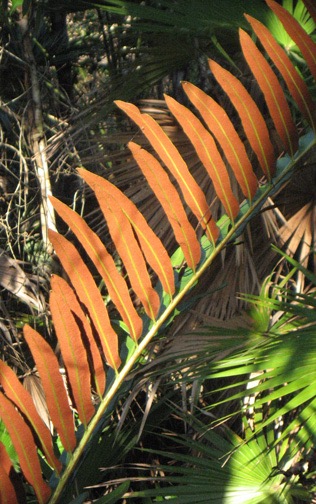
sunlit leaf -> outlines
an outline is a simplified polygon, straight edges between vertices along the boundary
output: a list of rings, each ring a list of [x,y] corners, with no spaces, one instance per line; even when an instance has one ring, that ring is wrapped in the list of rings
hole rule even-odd
[[[157,317],[160,305],[159,296],[153,287],[142,250],[137,239],[136,239],[132,225],[133,221],[133,216],[129,219],[123,209],[120,199],[95,188],[95,192],[103,212],[106,208],[105,215],[111,237],[126,269],[132,287],[142,304],[148,316],[153,320]]]
[[[138,125],[153,147],[156,152],[175,178],[180,187],[184,197],[187,203],[198,220],[198,222],[206,231],[210,240],[214,243],[219,236],[219,232],[214,221],[213,221],[210,209],[203,192],[193,177],[190,173],[186,164],[176,147],[155,120],[146,114],[141,114],[136,106],[119,101],[115,101],[116,105],[120,108]]]
[[[244,30],[239,31],[241,45],[244,56],[264,95],[266,103],[278,134],[286,150],[292,157],[298,148],[298,136],[296,128],[291,115],[290,109],[281,86],[276,76],[267,61],[258,49],[248,34]]]
[[[153,155],[132,142],[129,147],[165,212],[180,246],[171,259],[163,245],[135,205],[112,183],[82,169],[78,171],[90,186],[105,217],[122,270],[122,275],[101,242],[80,216],[55,199],[55,207],[72,230],[104,280],[112,304],[119,313],[118,334],[114,331],[106,305],[92,273],[71,241],[50,230],[49,237],[69,279],[70,287],[61,277],[53,277],[50,305],[66,376],[62,379],[57,358],[50,346],[37,332],[27,326],[24,333],[42,381],[51,419],[59,441],[69,453],[62,456],[66,466],[62,477],[49,480],[54,488],[52,503],[63,502],[64,494],[78,495],[85,483],[78,480],[85,470],[84,462],[94,457],[93,446],[105,446],[95,430],[107,420],[115,423],[121,383],[126,393],[134,366],[145,354],[154,337],[172,321],[177,312],[191,306],[195,300],[189,293],[214,259],[230,247],[253,217],[290,177],[299,160],[316,145],[311,130],[301,139],[297,153],[297,135],[284,94],[271,66],[246,33],[241,31],[241,45],[255,82],[262,90],[276,129],[285,147],[293,156],[276,157],[266,121],[250,94],[237,78],[213,61],[209,64],[215,78],[237,110],[236,128],[220,105],[193,86],[185,83],[183,87],[204,123],[184,106],[167,97],[169,108],[192,143],[227,214],[216,225],[211,212],[211,205],[179,151],[158,122],[133,105],[118,101],[117,105],[136,123],[152,147]],[[313,334],[301,338],[297,326],[292,334],[283,330],[280,336],[268,313],[265,329],[243,328],[234,339],[229,333],[198,350],[198,340],[192,338],[190,347],[182,340],[179,352],[173,355],[175,360],[183,359],[181,353],[190,351],[188,358],[173,375],[172,390],[184,378],[192,380],[211,353],[205,373],[206,378],[224,378],[216,407],[235,398],[238,405],[248,391],[245,386],[254,384],[258,408],[255,412],[256,437],[245,431],[245,440],[230,434],[229,428],[224,428],[225,437],[203,427],[203,440],[200,444],[197,437],[184,435],[179,443],[186,450],[172,453],[172,463],[158,468],[166,474],[171,473],[170,485],[163,485],[160,495],[185,503],[210,501],[217,490],[218,502],[261,502],[275,498],[286,503],[292,487],[281,474],[271,474],[279,459],[271,449],[276,438],[273,422],[280,414],[293,415],[280,437],[291,434],[297,443],[313,444],[307,435],[315,430],[314,365],[310,356],[303,362],[303,349],[312,353]],[[49,490],[42,478],[37,451],[37,442],[45,459],[52,457],[35,422],[35,414],[19,388],[16,377],[7,377],[0,365],[4,393],[0,393],[0,414],[11,436],[25,477],[34,487],[39,503],[47,501]],[[284,78],[290,94],[311,124],[315,110],[306,87],[283,53],[279,51],[263,29],[248,17],[277,69]],[[267,0],[302,52],[314,76],[316,72],[315,44],[276,1]],[[254,172],[258,163],[249,161],[255,155],[269,183],[262,179],[259,184]],[[84,425],[79,427],[77,449],[72,409],[76,411]],[[239,207],[234,176],[247,199]],[[98,407],[94,412],[91,395],[95,386],[100,399]],[[110,383],[105,394],[105,376],[102,357],[112,369],[107,369]],[[152,484],[148,491],[140,490],[139,497],[154,495],[158,488]],[[127,345],[118,340],[122,328],[130,332]],[[155,396],[159,382],[155,382],[149,395],[148,407]],[[202,226],[201,248],[193,227]],[[262,426],[268,429],[269,443],[265,442]],[[193,213],[193,225],[189,223],[186,212]],[[264,418],[262,406],[269,406],[270,410]],[[81,494],[74,499],[82,502],[87,495]],[[108,493],[102,500],[111,500],[113,494]],[[161,0],[163,8],[169,5],[167,0]],[[300,365],[293,367],[293,355]],[[179,258],[179,271],[173,272]],[[118,7],[122,0],[113,0]],[[235,407],[226,417],[235,414]],[[238,135],[240,123],[244,130]],[[165,360],[162,372],[166,376]],[[118,495],[125,491],[118,487]],[[221,242],[215,246],[220,234]],[[195,355],[198,360],[194,369]]]
[[[54,353],[45,339],[27,324],[23,330],[25,339],[31,351],[39,373],[41,378],[46,398],[48,408],[53,424],[59,435],[65,450],[71,453],[76,445],[76,440],[74,428],[74,422],[73,415],[71,411],[63,380],[60,373],[58,361]]]
[[[183,251],[185,259],[189,267],[194,270],[200,259],[201,255],[200,245],[197,239],[196,234],[187,217],[178,193],[170,180],[168,175],[157,160],[149,153],[136,144],[131,142],[128,145],[132,153],[135,160],[145,176],[147,181],[154,191],[156,196],[164,209],[175,235],[177,241]]]
[[[141,246],[142,252],[146,260],[157,275],[162,285],[165,292],[172,296],[175,290],[174,279],[174,275],[171,262],[167,252],[160,240],[151,229],[143,216],[136,207],[121,191],[108,181],[85,170],[78,170],[80,174],[89,185],[96,191],[96,195],[101,209],[106,217],[106,210],[107,204],[105,200],[106,195],[111,195],[120,205],[121,211],[125,217],[129,221],[132,226]]]
[[[212,136],[204,127],[197,117],[186,107],[182,105],[172,98],[165,95],[165,100],[170,110],[181,126],[193,145],[203,165],[210,177],[217,195],[224,207],[224,208],[233,223],[239,211],[239,204],[235,196],[232,191],[229,176],[225,165]]]
[[[315,116],[316,106],[302,77],[297,71],[289,58],[283,49],[279,45],[266,27],[253,17],[246,15],[245,16],[252,28],[260,40],[261,43],[269,56],[283,77],[290,92],[297,104],[301,112],[313,128],[316,129],[316,124]]]
[[[49,302],[53,321],[59,343],[64,365],[67,371],[67,374],[74,402],[81,422],[86,426],[93,415],[95,411],[91,399],[91,385],[89,364],[86,350],[82,340],[80,329],[71,310],[72,301],[75,295],[71,289],[63,279],[55,275],[51,278],[51,285],[52,289]]]
[[[27,480],[33,487],[37,497],[39,504],[45,504],[49,499],[51,492],[50,488],[44,481],[42,475],[39,459],[37,453],[36,446],[30,429],[9,400],[0,392],[0,415],[10,435],[13,444],[18,456],[20,465],[24,475]]]
[[[77,323],[82,326],[81,330],[83,331],[84,338],[86,340],[86,350],[88,354],[88,360],[91,361],[91,367],[90,371],[93,378],[93,383],[100,398],[102,398],[105,388],[106,380],[103,360],[102,360],[100,351],[94,338],[91,326],[79,303],[75,294],[65,280],[59,277],[58,278],[59,286],[65,298],[65,303],[68,305],[76,319]],[[52,278],[56,283],[56,274]]]
[[[287,32],[299,48],[315,80],[316,78],[316,46],[311,37],[309,37],[305,31],[300,25],[296,19],[285,9],[283,7],[273,0],[266,0],[267,4],[280,20],[284,27]]]
[[[240,186],[245,197],[251,201],[258,187],[258,181],[253,171],[252,165],[247,155],[245,147],[224,109],[212,98],[199,88],[188,82],[183,82],[182,85],[185,92],[190,100],[198,110],[209,129],[213,134],[221,146]]]
[[[68,225],[77,237],[79,241],[84,247],[86,252],[90,257],[104,281],[110,296],[118,311],[129,329],[131,337],[136,340],[139,338],[142,332],[142,321],[132,303],[126,282],[115,266],[115,262],[99,238],[91,229],[80,215],[73,211],[66,205],[55,198],[51,198],[53,204],[58,213]]]
[[[39,416],[32,399],[30,395],[20,382],[16,375],[7,364],[0,360],[0,383],[7,397],[15,404],[28,420],[34,431],[40,444],[41,449],[44,453],[48,463],[59,473],[61,469],[61,464],[54,454],[50,431]]]
[[[109,316],[101,295],[89,270],[74,245],[70,243],[67,239],[50,229],[49,234],[49,238],[53,245],[64,268],[67,273],[74,288],[80,300],[86,308],[100,340],[104,354],[108,363],[113,369],[117,370],[121,362],[118,351],[118,345],[117,336],[110,323]]]
[[[255,102],[247,91],[237,78],[214,61],[209,61],[210,68],[216,79],[227,94],[239,114],[243,127],[251,146],[255,153],[262,169],[269,180],[273,175],[275,168],[275,158],[273,146],[270,139],[268,129],[266,123]]]

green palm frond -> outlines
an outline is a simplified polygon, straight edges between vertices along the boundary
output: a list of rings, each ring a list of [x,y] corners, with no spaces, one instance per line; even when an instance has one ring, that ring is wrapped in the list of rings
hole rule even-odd
[[[171,406],[173,414],[187,424],[188,434],[166,433],[164,439],[165,451],[148,449],[154,459],[164,461],[149,469],[165,474],[165,478],[149,477],[143,476],[147,489],[125,495],[132,499],[152,497],[155,503],[163,497],[183,504],[194,498],[194,502],[236,503],[243,501],[251,503],[272,502],[278,503],[309,502],[316,489],[315,474],[315,417],[316,397],[314,384],[315,380],[316,338],[315,291],[316,277],[294,260],[286,257],[293,266],[288,276],[275,285],[268,279],[259,297],[251,297],[252,310],[248,322],[237,321],[235,329],[232,322],[226,329],[224,324],[177,336],[181,341],[173,341],[155,361],[143,369],[152,382],[170,373],[172,387],[177,383],[185,383],[189,392],[191,383],[198,383],[204,390],[201,401],[192,399],[191,414]],[[293,280],[299,271],[306,275],[311,284],[307,294],[294,294]],[[224,422],[237,417],[242,417],[238,435]],[[220,380],[223,384],[220,389],[213,388]],[[219,412],[223,412],[226,403],[226,415],[217,417]],[[129,476],[133,481],[134,467]],[[167,446],[172,443],[172,452]],[[148,489],[153,482],[155,488]],[[225,397],[219,401],[220,394]]]
[[[164,459],[167,463],[160,463],[150,468],[154,472],[160,472],[164,474],[164,478],[154,477],[145,479],[148,483],[148,487],[152,483],[156,488],[128,493],[123,496],[132,502],[136,500],[146,502],[146,498],[151,498],[151,502],[159,502],[163,500],[179,503],[188,503],[193,502],[200,503],[207,502],[229,504],[244,502],[251,504],[268,503],[282,503],[287,504],[295,502],[295,498],[300,498],[299,502],[307,502],[309,498],[308,492],[297,482],[289,483],[282,472],[278,470],[278,457],[276,451],[270,449],[266,441],[253,439],[245,444],[242,439],[227,428],[223,431],[208,429],[197,421],[192,420],[192,436],[179,436],[172,440],[174,444],[172,452],[155,450],[151,451],[156,459]],[[189,455],[181,454],[182,449],[194,454]],[[161,442],[168,442],[168,435]]]

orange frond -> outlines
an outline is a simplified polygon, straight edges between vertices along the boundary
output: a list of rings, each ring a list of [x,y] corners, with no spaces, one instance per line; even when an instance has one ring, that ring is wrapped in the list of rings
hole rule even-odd
[[[76,445],[76,439],[75,435],[73,415],[71,411],[64,383],[61,375],[57,358],[49,345],[40,334],[29,326],[25,325],[23,330],[25,339],[30,349],[37,367],[37,369],[41,378],[49,412],[52,422],[58,433],[65,450],[69,452],[73,451]]]

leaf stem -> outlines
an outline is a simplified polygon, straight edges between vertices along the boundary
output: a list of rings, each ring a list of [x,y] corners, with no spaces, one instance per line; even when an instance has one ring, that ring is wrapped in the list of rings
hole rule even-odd
[[[139,344],[134,353],[124,366],[116,377],[112,385],[106,394],[94,416],[90,422],[85,432],[71,458],[48,504],[57,504],[82,455],[96,428],[110,403],[116,395],[118,390],[149,343],[157,333],[160,327],[166,322],[177,306],[227,244],[233,237],[236,232],[251,216],[258,207],[272,194],[277,191],[280,184],[285,177],[302,158],[316,143],[315,135],[313,141],[308,144],[295,158],[292,158],[288,165],[283,169],[281,174],[275,178],[272,182],[267,184],[266,188],[258,199],[251,205],[247,211],[214,249],[210,255],[178,294],[174,298],[160,317],[154,324],[150,330]]]

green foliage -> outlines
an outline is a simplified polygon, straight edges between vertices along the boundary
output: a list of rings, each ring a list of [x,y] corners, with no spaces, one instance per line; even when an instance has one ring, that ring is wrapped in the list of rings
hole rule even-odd
[[[315,293],[316,277],[302,268],[300,264],[287,257],[293,267],[286,278],[275,284],[269,278],[263,287],[260,296],[251,298],[250,326],[226,329],[224,323],[216,329],[211,327],[186,335],[196,341],[196,355],[184,353],[175,355],[177,359],[181,358],[183,373],[181,379],[188,386],[193,380],[212,391],[208,394],[203,392],[203,410],[196,401],[192,416],[179,409],[171,409],[187,426],[188,432],[185,436],[165,431],[161,441],[167,446],[166,451],[149,450],[155,459],[164,460],[155,466],[155,470],[165,473],[165,478],[148,477],[146,481],[154,484],[155,488],[139,491],[130,495],[131,499],[154,497],[154,502],[160,502],[159,496],[180,502],[214,502],[233,503],[243,501],[251,503],[268,502],[308,502],[315,491],[315,386]],[[307,294],[296,294],[293,288],[295,275],[304,270],[312,284]],[[172,376],[179,372],[178,362],[172,367],[172,352],[164,358],[159,357],[164,364],[164,376],[168,372]],[[241,434],[237,435],[226,423],[230,420],[242,416]],[[160,377],[159,358],[156,367],[148,373],[153,381]],[[216,416],[225,402],[227,406],[227,417]],[[200,354],[198,341],[203,334],[206,338]],[[214,386],[220,379],[224,385],[219,391]],[[218,402],[215,397],[225,392],[225,399]],[[170,443],[174,446],[171,452],[167,450]],[[221,354],[226,356],[217,359]]]

